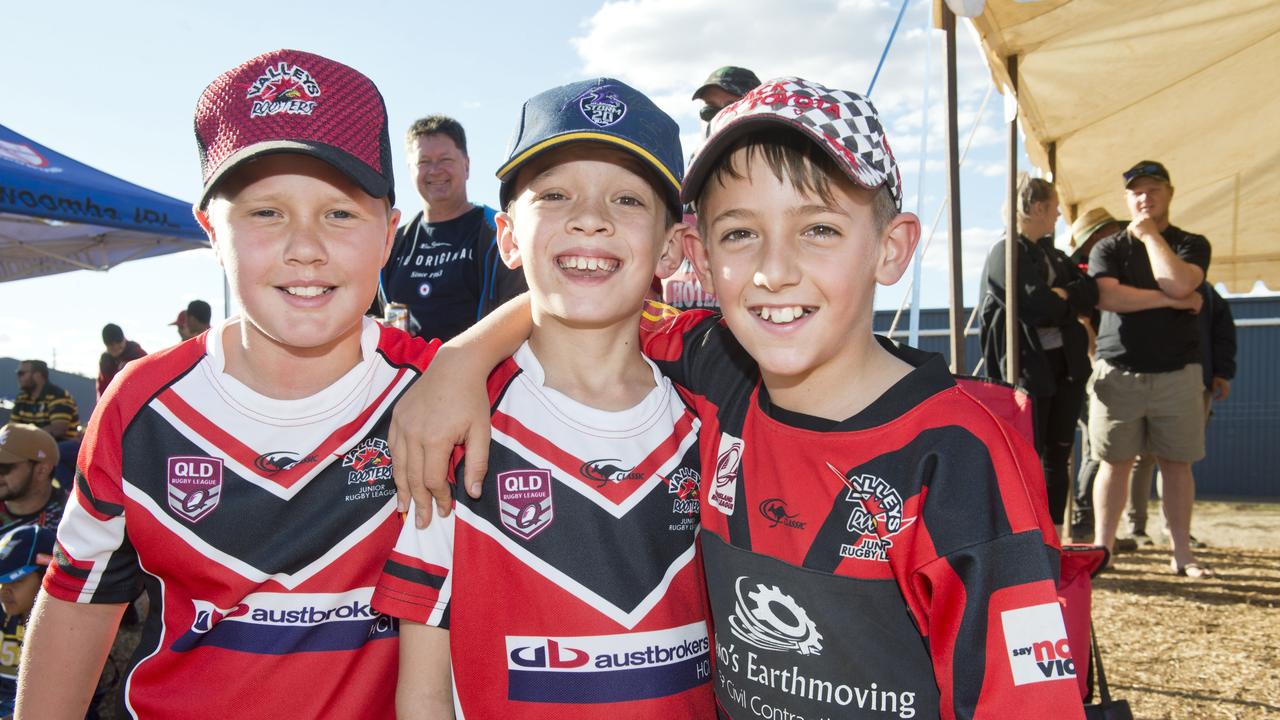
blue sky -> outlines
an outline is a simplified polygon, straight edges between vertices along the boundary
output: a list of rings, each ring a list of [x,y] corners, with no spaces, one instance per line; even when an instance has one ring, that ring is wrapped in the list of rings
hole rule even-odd
[[[178,198],[194,199],[201,183],[192,130],[193,105],[204,86],[222,71],[268,49],[293,47],[323,54],[356,67],[377,82],[387,102],[396,161],[398,204],[408,216],[419,209],[398,137],[414,118],[439,111],[457,117],[467,129],[472,165],[469,193],[475,202],[496,203],[497,184],[494,178],[523,99],[552,86],[595,75],[619,77],[646,92],[681,123],[688,153],[697,137],[697,105],[688,98],[709,71],[723,64],[743,65],[766,77],[795,74],[833,86],[865,92],[899,6],[898,0],[843,0],[839,2],[744,0],[566,0],[554,3],[362,2],[220,2],[215,5],[120,0],[114,3],[19,4],[7,7],[0,60],[5,76],[0,123],[99,169]],[[0,356],[44,358],[60,369],[95,375],[102,324],[115,322],[150,351],[178,340],[169,324],[190,299],[205,298],[219,318],[224,310],[222,276],[210,251],[193,251],[126,264],[103,274],[83,271],[0,284]],[[929,0],[912,0],[872,97],[884,116],[903,176],[907,210],[917,205],[922,145],[926,147],[922,217],[927,235],[945,192],[940,32],[927,37]],[[1005,137],[998,94],[987,107],[962,173],[965,303],[974,303],[982,260],[1002,227]],[[968,31],[960,29],[961,138],[966,138],[991,80]],[[922,306],[937,307],[947,303],[946,232],[938,231],[923,264]],[[898,286],[881,290],[876,306],[896,309],[904,295],[910,274]],[[921,124],[926,65],[930,82],[928,122]]]

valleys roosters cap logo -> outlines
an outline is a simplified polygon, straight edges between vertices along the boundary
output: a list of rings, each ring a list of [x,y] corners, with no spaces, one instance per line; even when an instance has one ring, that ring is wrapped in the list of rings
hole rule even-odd
[[[198,522],[214,510],[220,501],[223,472],[223,463],[221,459],[199,456],[176,456],[168,458],[167,482],[168,486],[168,504],[171,510],[190,522]]]
[[[298,115],[311,115],[316,106],[317,99],[321,94],[320,86],[308,71],[297,65],[285,62],[280,62],[267,68],[249,87],[245,98],[253,101],[250,110],[250,117],[256,118],[284,113]]]

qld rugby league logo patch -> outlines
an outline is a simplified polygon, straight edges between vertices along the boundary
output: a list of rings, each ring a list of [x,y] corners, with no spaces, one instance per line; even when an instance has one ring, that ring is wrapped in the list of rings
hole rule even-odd
[[[299,66],[285,62],[281,62],[267,68],[250,86],[245,98],[252,101],[249,117],[255,118],[276,115],[282,113],[311,116],[321,92],[320,86],[307,70]]]
[[[601,85],[582,92],[578,99],[580,110],[586,119],[598,127],[609,127],[621,121],[627,112],[627,106],[612,89],[611,85]]]
[[[219,503],[222,489],[223,463],[221,459],[199,456],[176,456],[168,458],[167,483],[169,508],[189,522],[198,522],[214,510]]]
[[[550,471],[543,469],[521,469],[497,474],[499,506],[502,524],[513,533],[524,540],[530,540],[548,527],[554,518]]]

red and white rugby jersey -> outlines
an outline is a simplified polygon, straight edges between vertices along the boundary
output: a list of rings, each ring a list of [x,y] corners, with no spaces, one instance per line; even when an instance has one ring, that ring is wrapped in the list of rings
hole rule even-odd
[[[375,592],[375,610],[449,629],[456,709],[460,718],[714,718],[705,599],[696,545],[699,493],[697,437],[699,423],[666,379],[653,370],[657,387],[632,409],[613,413],[587,407],[543,385],[543,370],[527,345],[489,376],[493,436],[481,500],[456,491],[456,512],[420,531],[407,522]]]
[[[128,364],[97,406],[81,450],[75,492],[59,528],[57,561],[45,577],[44,589],[64,601],[126,603],[145,587],[152,605],[129,672],[124,700],[129,717],[152,718],[373,718],[394,716],[394,691],[398,662],[398,623],[373,611],[370,602],[381,567],[399,532],[386,434],[394,402],[430,361],[436,346],[366,320],[361,338],[363,361],[322,392],[300,400],[275,400],[259,395],[223,372],[222,336],[239,330],[221,324],[200,337]]]
[[[673,380],[684,385],[702,420],[702,543],[717,655],[716,699],[725,718],[762,717],[1036,719],[1083,718],[1079,690],[1055,588],[1059,545],[1048,516],[1040,464],[1029,443],[956,385],[940,356],[881,341],[884,347],[915,369],[859,414],[837,423],[772,407],[755,364],[715,315],[690,311],[644,335],[645,350]]]

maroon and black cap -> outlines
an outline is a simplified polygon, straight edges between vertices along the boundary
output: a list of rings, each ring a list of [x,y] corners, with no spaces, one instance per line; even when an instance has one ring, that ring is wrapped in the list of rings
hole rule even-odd
[[[369,195],[394,202],[394,185],[386,109],[381,93],[370,79],[348,66],[311,53],[285,49],[262,54],[220,75],[204,90],[197,104],[194,124],[205,185],[197,205],[205,208],[216,186],[230,172],[246,161],[273,153],[300,153],[325,161],[349,177]]]
[[[902,205],[902,185],[900,173],[875,107],[870,100],[854,92],[829,88],[803,79],[791,77],[770,80],[749,91],[744,97],[722,109],[710,122],[708,138],[691,161],[682,189],[682,201],[694,202],[711,171],[716,165],[724,149],[738,137],[771,125],[794,129],[819,146],[854,183],[871,191],[885,185],[899,211]]]

